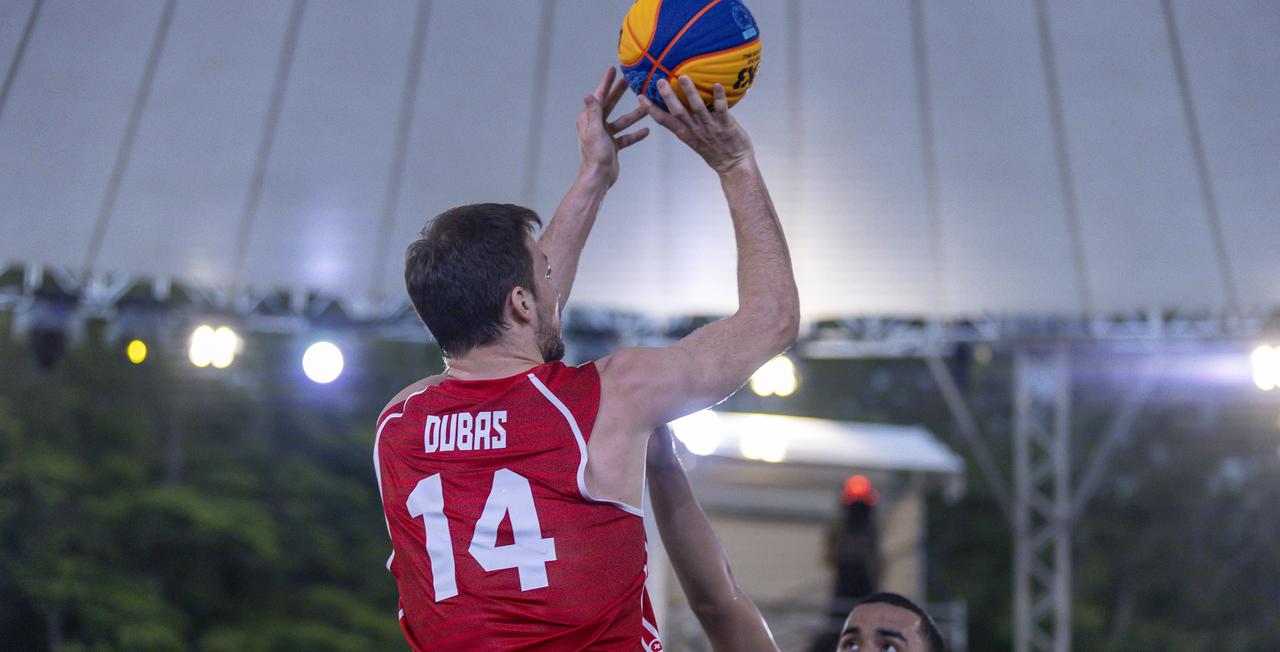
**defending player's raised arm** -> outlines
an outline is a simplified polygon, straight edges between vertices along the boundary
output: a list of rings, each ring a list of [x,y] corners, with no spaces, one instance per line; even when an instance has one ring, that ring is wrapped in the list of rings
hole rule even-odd
[[[600,362],[606,397],[612,392],[632,410],[633,423],[650,428],[716,403],[737,390],[757,368],[792,345],[798,332],[799,302],[790,256],[781,225],[754,156],[750,139],[728,110],[723,88],[716,85],[714,111],[696,101],[687,109],[664,80],[658,87],[671,111],[666,113],[642,97],[641,103],[651,116],[696,151],[719,175],[732,218],[737,249],[738,309],[734,314],[694,332],[669,348],[624,349]],[[686,77],[680,80],[686,97],[698,97],[691,81]]]
[[[650,437],[647,464],[651,504],[658,529],[672,567],[693,611],[716,651],[776,652],[777,648],[767,624],[754,603],[736,583],[726,555],[705,514],[696,501],[686,475],[677,456],[670,428],[663,425]]]
[[[558,292],[561,309],[567,302],[575,277],[581,253],[606,193],[619,176],[618,151],[644,139],[649,132],[647,127],[625,134],[621,133],[647,115],[642,106],[609,123],[608,117],[628,88],[625,80],[616,79],[616,68],[610,67],[593,93],[584,97],[584,107],[576,120],[582,158],[578,176],[538,240],[550,260],[552,282]]]

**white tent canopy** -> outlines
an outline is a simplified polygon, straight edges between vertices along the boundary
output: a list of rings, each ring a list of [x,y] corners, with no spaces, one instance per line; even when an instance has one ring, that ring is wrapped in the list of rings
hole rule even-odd
[[[868,470],[933,473],[947,475],[963,473],[964,460],[940,441],[925,427],[851,422],[815,418],[768,414],[703,411],[672,423],[673,432],[696,454],[721,456],[733,459]]]
[[[1067,313],[1170,307],[1192,310],[1228,309],[1233,286],[1242,307],[1280,305],[1280,5],[1264,1],[1172,3],[1205,165],[1198,166],[1161,3],[1048,3],[1048,17],[1078,218],[1073,231],[1064,199],[1035,3],[1030,0],[924,4],[923,23],[913,23],[909,3],[754,0],[765,51],[756,86],[734,112],[751,131],[792,244],[807,317],[883,314]],[[41,3],[32,22],[33,0],[0,2],[0,64],[14,73],[0,102],[0,262],[49,264],[223,286],[310,288],[354,300],[402,294],[401,253],[427,217],[461,202],[526,202],[548,217],[576,171],[575,113],[615,53],[617,28],[629,2],[459,0],[352,2],[273,2],[180,0],[168,16],[164,0]],[[623,177],[607,201],[581,268],[573,303],[658,314],[724,312],[734,307],[734,259],[730,227],[715,177],[666,133],[623,153]],[[932,217],[924,143],[931,133],[936,158],[937,222]],[[1218,251],[1204,190],[1212,192],[1222,235]],[[928,83],[918,85],[915,43],[927,53]],[[298,28],[291,58],[282,56],[292,22]],[[420,69],[409,65],[418,43]]]

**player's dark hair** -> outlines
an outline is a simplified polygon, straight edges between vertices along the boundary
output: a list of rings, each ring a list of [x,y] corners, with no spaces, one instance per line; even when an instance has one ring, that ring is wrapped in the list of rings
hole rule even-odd
[[[518,285],[536,296],[532,268],[533,261],[525,239],[542,222],[533,210],[512,204],[481,203],[455,207],[436,216],[424,227],[419,239],[410,244],[406,252],[405,273],[406,287],[415,310],[446,356],[454,358],[498,339],[504,330],[503,311],[508,294]]]
[[[855,607],[869,604],[882,603],[906,609],[916,614],[920,619],[922,634],[928,646],[928,652],[947,652],[946,644],[935,622],[921,607],[909,599],[899,594],[890,592],[879,592],[860,600]]]

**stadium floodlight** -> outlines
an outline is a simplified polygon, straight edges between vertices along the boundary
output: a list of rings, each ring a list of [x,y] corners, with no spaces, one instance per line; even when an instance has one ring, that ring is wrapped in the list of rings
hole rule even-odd
[[[670,424],[674,435],[693,453],[701,456],[710,455],[717,450],[723,437],[722,428],[719,415],[710,409],[705,409],[675,420]]]
[[[214,346],[211,359],[211,365],[218,369],[225,369],[233,363],[240,346],[240,340],[237,334],[230,328],[223,325],[214,330]]]
[[[785,434],[763,429],[751,429],[742,433],[739,443],[739,450],[744,458],[774,463],[785,461],[788,444],[788,439]]]
[[[774,395],[785,397],[794,393],[798,386],[798,381],[795,364],[791,359],[784,355],[773,358],[754,373],[750,380],[750,386],[753,392],[759,396],[764,397]]]
[[[213,337],[214,331],[212,327],[203,323],[194,330],[190,339],[188,354],[190,362],[195,366],[201,368],[209,366],[212,360]]]
[[[1251,360],[1253,371],[1253,379],[1256,386],[1262,391],[1270,391],[1280,387],[1280,347],[1274,347],[1263,345],[1256,348],[1251,355]]]
[[[344,358],[340,349],[331,342],[319,341],[311,345],[305,352],[302,359],[303,370],[309,379],[318,384],[327,384],[338,378],[344,369]]]
[[[148,354],[148,348],[145,342],[139,339],[134,339],[127,344],[126,351],[126,357],[135,365],[143,363],[146,359]]]
[[[233,363],[241,345],[240,337],[230,328],[226,326],[221,326],[216,329],[207,324],[202,324],[193,331],[188,352],[191,363],[200,368],[211,366],[218,369],[225,369]]]

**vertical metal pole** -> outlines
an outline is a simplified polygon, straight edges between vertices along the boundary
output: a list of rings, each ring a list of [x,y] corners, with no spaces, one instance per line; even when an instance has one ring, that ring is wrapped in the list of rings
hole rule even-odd
[[[1017,351],[1014,360],[1014,423],[1013,438],[1014,472],[1013,520],[1014,554],[1014,652],[1030,652],[1032,619],[1031,612],[1031,588],[1030,483],[1029,427],[1026,422],[1030,404],[1026,365],[1023,351]]]
[[[1070,372],[1068,348],[1067,344],[1059,344],[1053,354],[1052,371],[1056,381],[1055,406],[1055,417],[1053,426],[1054,508],[1053,516],[1055,575],[1052,596],[1055,614],[1054,652],[1071,652],[1072,538],[1072,525],[1074,513],[1073,495],[1071,485],[1071,440],[1070,417],[1071,411]]]
[[[1015,458],[1014,531],[1015,650],[1019,652],[1069,652],[1071,635],[1071,543],[1073,506],[1070,482],[1071,467],[1070,444],[1070,383],[1069,352],[1067,344],[1059,344],[1047,349],[1022,348],[1015,353],[1014,454]]]

